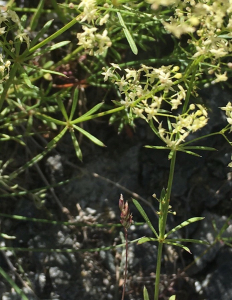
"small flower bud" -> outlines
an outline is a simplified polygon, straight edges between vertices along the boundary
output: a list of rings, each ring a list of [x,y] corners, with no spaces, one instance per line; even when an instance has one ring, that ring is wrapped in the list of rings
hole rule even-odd
[[[124,195],[120,194],[119,205],[120,210],[122,211],[124,204],[123,196]]]
[[[128,202],[126,202],[124,203],[123,197],[122,193],[120,196],[119,203],[119,207],[121,211],[120,219],[122,226],[126,229],[128,229],[130,226],[132,222],[132,215],[130,213]]]

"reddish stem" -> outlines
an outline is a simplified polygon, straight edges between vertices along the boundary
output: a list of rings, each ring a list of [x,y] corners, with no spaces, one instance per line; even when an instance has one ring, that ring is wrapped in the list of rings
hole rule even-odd
[[[126,248],[126,261],[125,265],[124,280],[123,291],[122,296],[122,300],[124,300],[125,292],[126,283],[127,275],[127,268],[128,260],[127,262],[128,258],[128,235],[127,230],[128,229],[124,228],[125,232]]]

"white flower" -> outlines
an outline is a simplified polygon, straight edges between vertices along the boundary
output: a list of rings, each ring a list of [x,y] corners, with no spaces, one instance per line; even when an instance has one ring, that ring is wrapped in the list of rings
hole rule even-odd
[[[25,40],[27,45],[27,48],[31,47],[30,46],[30,42],[28,34],[24,32],[23,32],[19,33],[19,34],[15,36],[15,40],[18,39],[21,41],[22,44],[23,40]]]
[[[6,32],[5,29],[7,27],[1,27],[0,30],[0,35],[4,34]]]
[[[77,18],[82,17],[80,22],[83,22],[87,20],[88,22],[89,23],[97,18],[97,13],[96,15],[97,9],[96,4],[97,4],[95,0],[82,0],[78,7],[79,8],[83,8],[83,13]]]
[[[15,23],[18,25],[19,28],[21,25],[20,20],[18,16],[15,11],[9,10],[7,10],[8,17]]]
[[[109,14],[106,14],[105,16],[100,19],[99,25],[101,26],[106,23],[109,18]]]
[[[227,72],[224,72],[224,74],[219,74],[215,73],[215,74],[217,78],[216,79],[212,81],[212,85],[213,84],[223,81],[227,81],[228,77],[227,76]]]
[[[103,67],[103,71],[104,70],[106,71],[100,74],[104,75],[104,81],[107,81],[109,77],[113,77],[114,75],[111,68],[109,68],[106,70],[107,69]]]

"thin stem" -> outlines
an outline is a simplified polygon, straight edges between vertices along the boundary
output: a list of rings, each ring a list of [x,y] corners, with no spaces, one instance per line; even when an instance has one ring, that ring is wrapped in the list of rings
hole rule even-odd
[[[4,88],[0,98],[0,112],[1,110],[2,106],[7,95],[7,93],[14,79],[18,66],[18,64],[16,63],[14,63],[10,71],[9,79],[4,83]]]
[[[128,233],[126,228],[123,229],[125,229],[125,233],[126,247],[126,260],[125,265],[124,280],[123,291],[122,296],[122,300],[124,300],[125,292],[126,285],[127,273],[128,255]]]
[[[156,272],[155,283],[155,287],[154,300],[158,300],[159,294],[159,289],[160,277],[161,265],[162,257],[162,253],[163,243],[160,242],[158,246],[158,252],[157,259]]]
[[[22,54],[20,58],[23,60],[24,59],[28,56],[33,53],[38,49],[44,46],[51,41],[60,35],[71,27],[79,21],[76,19],[74,19],[71,21],[63,27],[53,34],[52,35],[45,39],[41,42],[28,50],[27,50]]]
[[[163,226],[162,226],[160,235],[161,239],[164,239],[166,225],[168,212],[169,205],[171,193],[173,181],[174,173],[176,158],[176,150],[174,150],[173,153],[171,160],[169,176],[167,190],[165,200],[163,215]]]
[[[165,232],[166,225],[170,199],[172,187],[174,174],[175,165],[176,157],[176,150],[173,150],[173,154],[171,160],[169,176],[166,194],[164,203],[162,206],[161,216],[160,217],[161,219],[159,220],[160,224],[159,240],[157,241],[159,242],[158,247],[158,253],[157,257],[156,272],[155,285],[154,300],[158,300],[159,294],[160,273],[161,269],[162,254],[163,244]],[[163,201],[162,198],[161,201]]]

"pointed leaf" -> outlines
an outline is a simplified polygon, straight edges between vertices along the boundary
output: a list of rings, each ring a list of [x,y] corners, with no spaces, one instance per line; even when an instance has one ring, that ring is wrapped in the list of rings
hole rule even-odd
[[[69,118],[70,122],[71,121],[74,115],[77,105],[79,93],[79,89],[77,88],[75,88],[73,98],[71,110]]]
[[[224,241],[232,241],[232,237],[227,237],[229,238],[223,237],[220,238]]]
[[[165,234],[165,238],[172,233],[175,232],[180,229],[190,224],[204,219],[204,217],[193,217],[195,218],[191,218],[183,222],[171,230],[167,233]]]
[[[194,152],[186,150],[186,151],[181,149],[180,147],[178,150],[179,151],[184,152],[190,155],[192,155],[198,157],[202,157],[202,156]]]
[[[77,157],[82,161],[82,154],[79,144],[75,135],[75,134],[71,128],[70,132],[74,147]]]
[[[121,12],[117,12],[118,17],[121,25],[123,28],[124,33],[128,42],[133,53],[136,55],[138,54],[138,50],[136,45],[128,29],[125,24],[123,19],[120,13]]]
[[[64,41],[57,43],[51,46],[49,46],[44,49],[38,50],[38,51],[33,53],[32,55],[27,57],[27,60],[32,58],[35,57],[48,53],[58,48],[60,48],[70,43],[70,41]]]
[[[63,102],[59,96],[57,99],[57,102],[61,112],[62,112],[63,115],[67,122],[68,120],[68,116],[65,108]]]
[[[14,236],[10,236],[6,234],[2,233],[0,233],[0,236],[6,239],[16,239],[16,237]]]
[[[41,153],[40,153],[25,164],[21,167],[16,170],[9,175],[10,180],[11,180],[17,177],[17,176],[28,168],[30,167],[41,160],[47,153],[53,149],[66,132],[67,131],[67,127],[66,127],[54,138],[48,143],[46,149]]]
[[[23,79],[26,85],[30,88],[36,88],[34,89],[38,90],[38,87],[34,86],[31,82],[30,77],[29,79],[28,75],[23,67],[19,64],[18,67],[20,71],[21,75],[21,76]]]
[[[170,150],[170,148],[169,147],[161,146],[154,146],[146,145],[143,147],[148,148],[161,150],[160,149]]]
[[[37,8],[31,19],[30,26],[30,30],[33,31],[35,30],[38,23],[38,21],[42,12],[42,11],[44,4],[45,0],[41,0],[41,2],[40,0]]]
[[[158,235],[156,231],[152,225],[147,215],[140,204],[139,203],[138,201],[132,198],[132,200],[134,204],[142,216],[145,220],[148,225],[157,238],[158,238]]]
[[[217,151],[217,149],[212,147],[200,146],[184,146],[184,144],[180,145],[182,146],[184,150],[187,149],[204,150],[207,151]]]
[[[209,242],[201,240],[191,239],[182,239],[176,238],[178,239],[167,239],[164,241],[171,242],[180,242],[178,241],[183,242],[193,243],[205,245],[209,246],[210,244]]]
[[[76,125],[73,125],[73,127],[84,135],[94,143],[98,145],[98,146],[105,147],[106,147],[101,141],[92,135],[91,134],[80,127]]]
[[[192,254],[189,248],[181,244],[173,242],[167,242],[165,239],[164,243],[167,244],[174,246],[181,247],[182,248],[189,253]]]
[[[172,295],[169,299],[170,300],[176,300],[176,295]]]
[[[104,104],[103,102],[101,103],[99,103],[83,115],[80,117],[72,121],[71,124],[76,124],[82,122],[84,122],[86,118],[86,117],[91,115],[101,108]]]
[[[144,285],[143,294],[143,299],[145,300],[149,300],[149,296],[146,288]]]
[[[141,244],[152,241],[158,241],[158,239],[146,237],[141,237],[143,238],[140,238],[137,244]]]
[[[157,128],[154,126],[153,119],[152,119],[148,122],[150,127],[155,134],[160,138],[159,132]]]
[[[40,38],[44,36],[44,35],[51,25],[53,21],[53,19],[51,20],[49,20],[38,33],[35,38],[31,41],[30,45],[30,49],[31,48],[37,43]]]
[[[39,113],[36,113],[33,115],[42,120],[43,120],[53,123],[58,124],[56,125],[61,125],[65,126],[66,124],[66,122],[56,119],[53,118],[49,116]]]
[[[10,284],[15,291],[20,297],[23,300],[29,300],[28,298],[22,290],[22,289],[17,286],[19,285],[16,285],[16,284],[6,272],[0,267],[0,273],[5,280]]]

